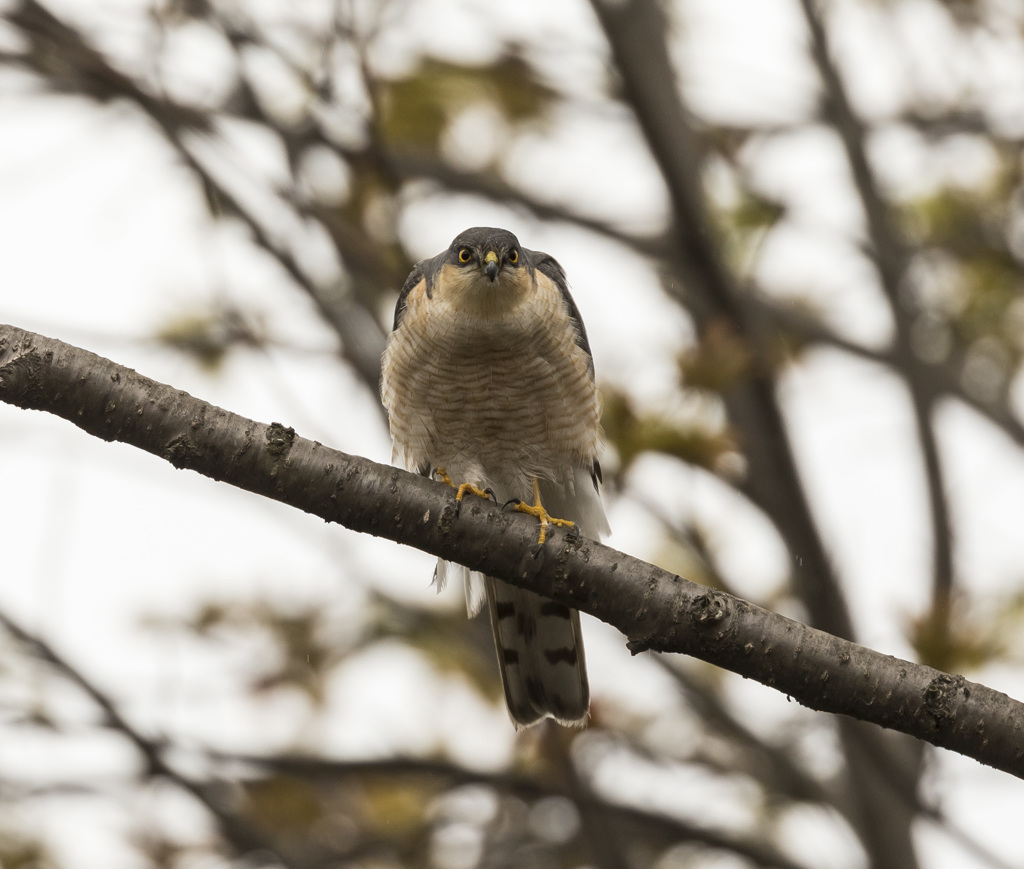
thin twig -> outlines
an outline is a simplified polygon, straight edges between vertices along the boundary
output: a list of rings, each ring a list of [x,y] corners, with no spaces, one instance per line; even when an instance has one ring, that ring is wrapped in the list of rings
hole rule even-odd
[[[248,823],[229,809],[211,793],[211,788],[182,774],[167,763],[163,755],[168,746],[164,739],[155,739],[145,736],[122,715],[114,701],[90,679],[42,638],[32,633],[7,614],[0,612],[0,626],[38,659],[50,665],[63,677],[83,691],[102,712],[105,725],[127,738],[141,754],[145,762],[142,778],[162,778],[190,794],[209,810],[217,822],[223,836],[241,855],[260,850],[274,851],[273,845]],[[277,854],[278,858],[285,866],[292,866],[283,855]]]

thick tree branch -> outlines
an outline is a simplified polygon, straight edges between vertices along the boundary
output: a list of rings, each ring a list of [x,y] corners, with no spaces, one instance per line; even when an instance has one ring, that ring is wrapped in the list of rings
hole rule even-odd
[[[0,325],[0,400],[27,409],[44,410],[67,419],[94,436],[135,445],[175,465],[285,503],[351,529],[404,543],[568,603],[620,629],[634,652],[650,649],[688,654],[775,688],[813,709],[841,714],[895,729],[1024,778],[1024,705],[997,691],[956,676],[882,654],[693,583],[596,542],[555,531],[544,548],[536,546],[536,524],[521,514],[502,512],[487,501],[471,499],[456,518],[452,493],[442,484],[308,441],[280,424],[260,424],[211,405],[84,350],[10,326]]]

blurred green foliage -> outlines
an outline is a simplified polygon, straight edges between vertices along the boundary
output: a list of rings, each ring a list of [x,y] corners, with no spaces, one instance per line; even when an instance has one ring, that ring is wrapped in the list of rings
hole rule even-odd
[[[218,305],[171,316],[156,329],[155,338],[159,344],[187,356],[209,373],[215,373],[220,369],[229,353],[239,347],[262,347],[266,338],[262,325],[250,314],[244,314],[233,306]]]
[[[378,84],[380,113],[376,121],[381,134],[390,145],[423,148],[434,150],[440,147],[443,134],[460,113],[481,105],[497,110],[507,122],[514,124],[537,119],[554,102],[555,94],[539,80],[535,71],[517,55],[507,53],[490,63],[474,66],[464,65],[429,57],[422,58],[412,73],[395,79],[382,81]]]
[[[0,828],[0,866],[4,869],[54,869],[57,865],[48,851],[43,841],[31,837],[22,832],[13,831],[8,829]]]

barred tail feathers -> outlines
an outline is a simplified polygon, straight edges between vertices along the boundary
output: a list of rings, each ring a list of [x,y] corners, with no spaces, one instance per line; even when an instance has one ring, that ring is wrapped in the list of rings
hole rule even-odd
[[[585,726],[589,715],[589,690],[579,613],[566,606],[534,593],[439,559],[434,578],[439,592],[447,580],[464,579],[468,613],[472,616],[478,612],[486,597],[495,643],[499,670],[510,716],[517,728],[532,725],[549,715],[564,725]],[[574,520],[585,537],[598,538],[609,530],[595,476],[589,468],[578,467],[559,484],[546,479],[539,482],[542,502],[552,516]],[[500,480],[487,482],[500,493],[523,491],[523,481]],[[466,478],[475,478],[478,474],[467,474]]]
[[[486,590],[500,673],[509,712],[517,727],[530,726],[549,714],[563,725],[584,726],[589,715],[589,689],[578,613],[564,605],[487,576]]]

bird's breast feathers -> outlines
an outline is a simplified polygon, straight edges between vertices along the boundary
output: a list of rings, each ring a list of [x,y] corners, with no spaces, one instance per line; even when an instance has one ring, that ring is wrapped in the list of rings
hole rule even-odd
[[[410,469],[466,457],[486,467],[509,464],[549,477],[591,460],[597,454],[599,435],[598,399],[589,356],[576,339],[576,328],[564,296],[555,284],[538,271],[522,269],[514,276],[488,287],[453,270],[436,278],[428,295],[425,280],[410,291],[399,327],[391,334],[385,354],[382,387],[397,452]]]

